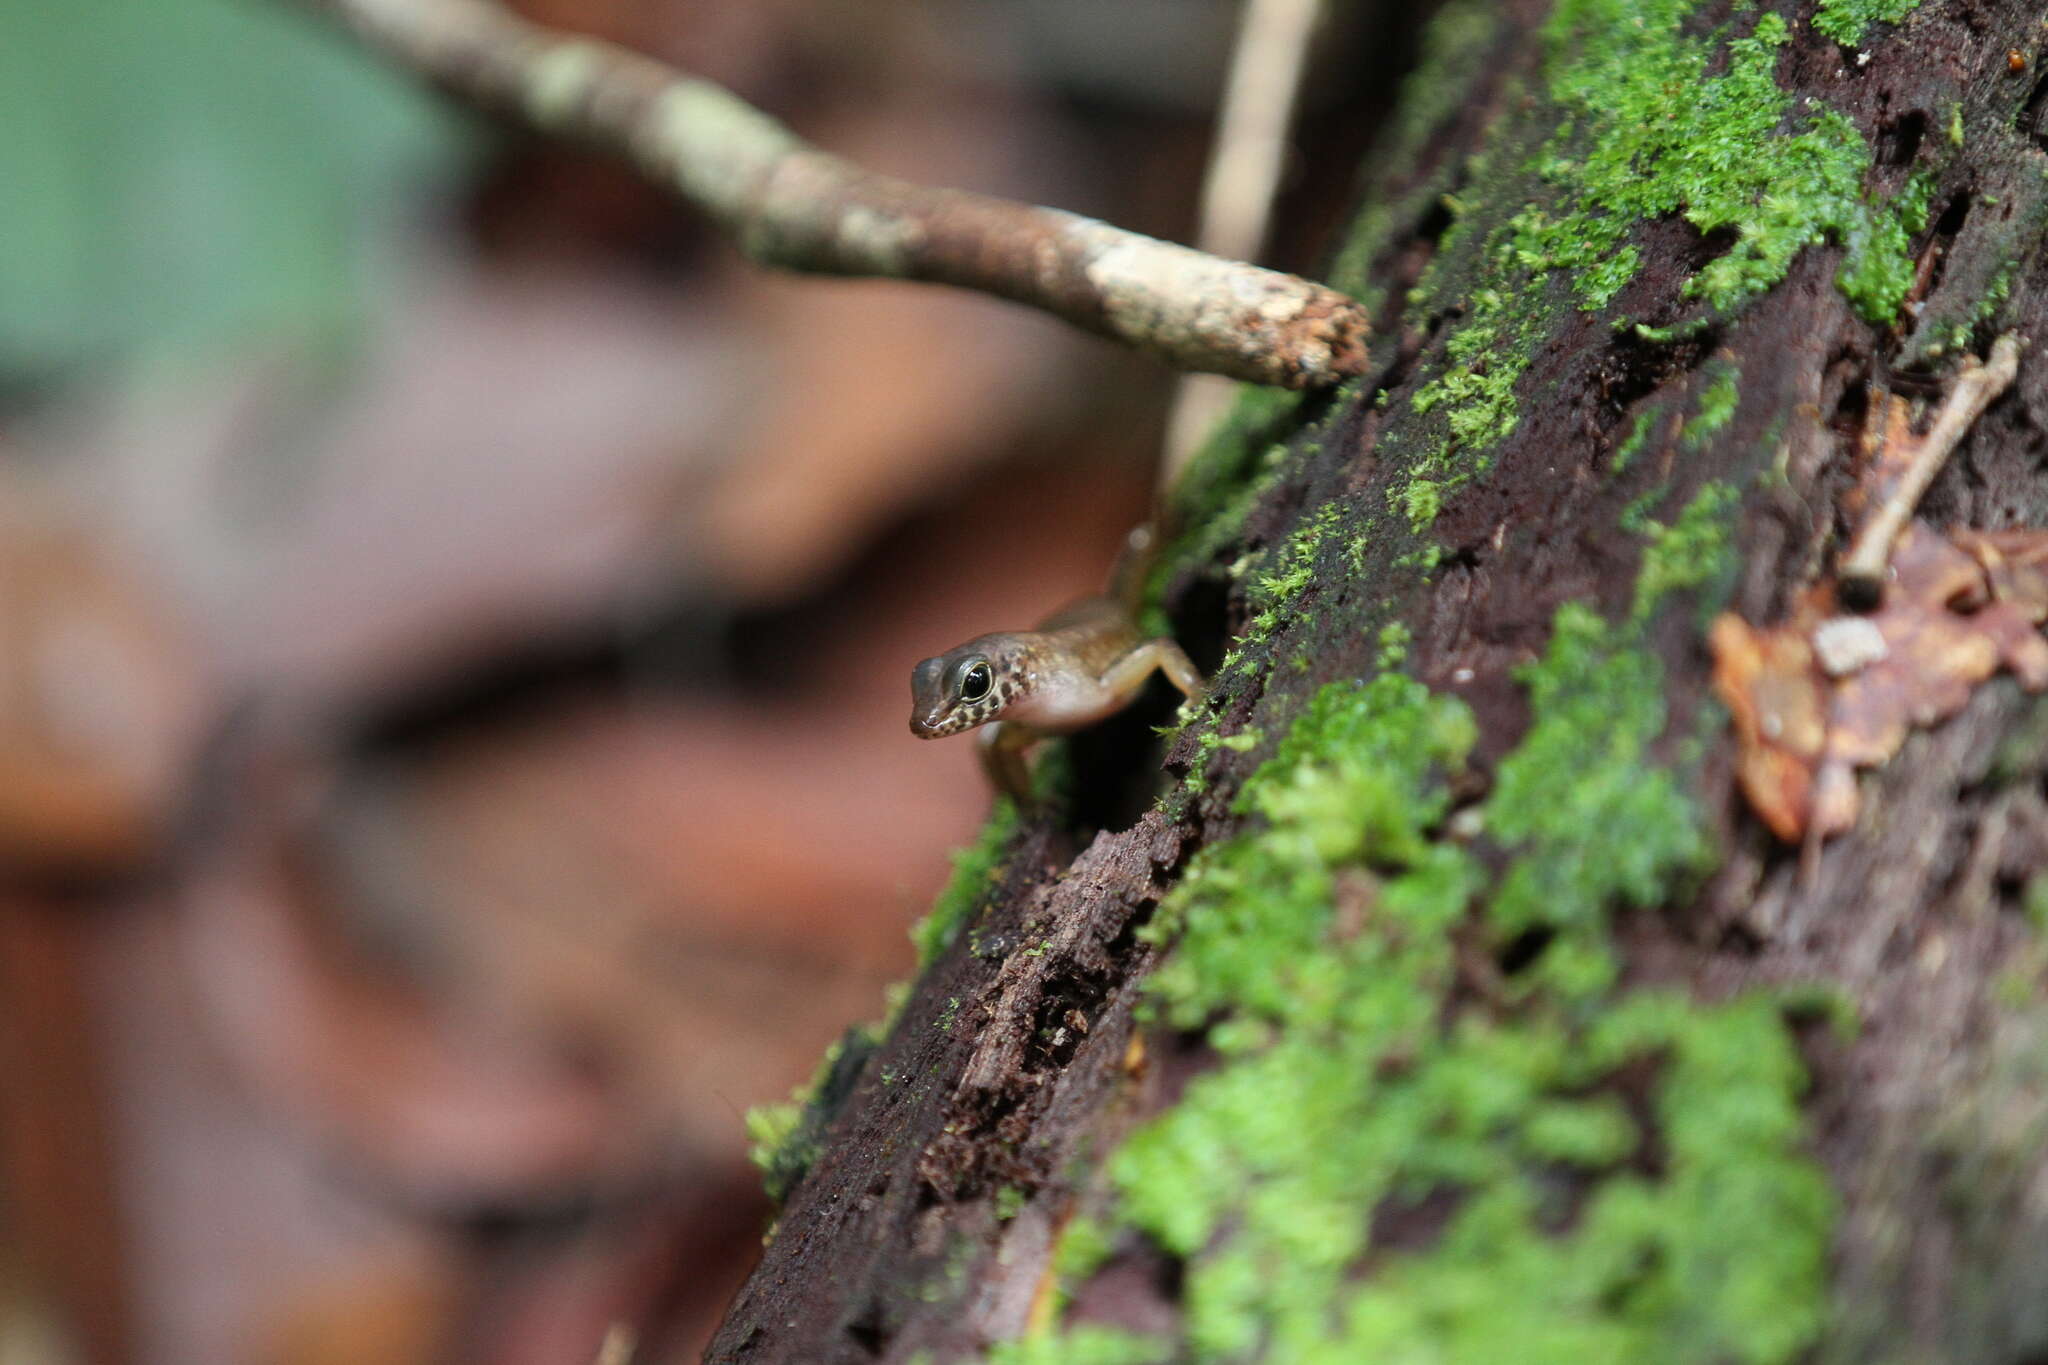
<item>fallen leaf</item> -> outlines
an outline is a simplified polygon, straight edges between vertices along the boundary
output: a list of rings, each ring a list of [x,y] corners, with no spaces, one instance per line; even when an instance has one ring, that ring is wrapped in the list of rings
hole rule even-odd
[[[1731,711],[1738,738],[1737,778],[1751,806],[1780,839],[1826,838],[1852,826],[1859,806],[1853,772],[1888,761],[1913,728],[1928,728],[1962,709],[1975,687],[2005,668],[2030,692],[2048,688],[2048,644],[2037,628],[2048,615],[2048,531],[1957,532],[1945,537],[1917,520],[1902,532],[1892,552],[1890,581],[1881,608],[1863,617],[1843,616],[1831,581],[1802,593],[1786,622],[1760,631],[1730,613],[1719,617],[1710,632],[1715,690]],[[1853,645],[1832,656],[1833,670],[1822,665],[1831,632],[1840,640],[1855,621]]]
[[[1715,620],[1708,639],[1714,659],[1713,687],[1731,712],[1738,739],[1738,779],[1754,810],[1780,839],[1795,843],[1802,835],[1810,805],[1813,777],[1825,747],[1827,678],[1819,671],[1805,633],[1783,627],[1759,632],[1733,613],[1724,613]]]

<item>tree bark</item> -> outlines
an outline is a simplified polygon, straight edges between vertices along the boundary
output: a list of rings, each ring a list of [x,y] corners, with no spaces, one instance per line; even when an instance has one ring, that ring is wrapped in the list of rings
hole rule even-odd
[[[1717,609],[1769,625],[1847,544],[1863,417],[1879,392],[1937,396],[1958,355],[2035,324],[2048,297],[2042,13],[2032,0],[1736,4],[1670,0],[1445,4],[1367,173],[1365,206],[1331,280],[1374,306],[1385,370],[1330,397],[1250,395],[1181,487],[1182,530],[1153,579],[1164,615],[1216,681],[1208,710],[1153,750],[1138,719],[1069,744],[1049,808],[993,830],[994,864],[967,864],[963,914],[854,1078],[814,1104],[818,1148],[707,1358],[714,1361],[1559,1359],[2020,1361],[2048,1356],[2047,709],[2001,678],[1861,780],[1861,817],[1805,866],[1742,805],[1704,637]],[[2048,357],[2037,347],[1934,485],[1921,513],[1937,527],[2047,524]]]

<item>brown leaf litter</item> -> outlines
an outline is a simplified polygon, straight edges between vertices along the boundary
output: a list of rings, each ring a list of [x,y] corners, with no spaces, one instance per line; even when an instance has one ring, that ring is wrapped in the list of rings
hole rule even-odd
[[[1876,563],[1888,565],[1874,609],[1862,615],[1846,608],[1869,600],[1845,571],[1801,592],[1784,622],[1761,630],[1728,613],[1710,629],[1714,688],[1732,713],[1738,741],[1737,779],[1750,805],[1780,839],[1821,841],[1852,826],[1860,806],[1854,773],[1892,758],[1913,728],[1931,727],[1959,711],[1977,686],[2007,668],[2029,692],[2048,688],[2048,642],[2037,629],[2048,617],[2048,530],[1939,531],[1903,515],[1975,416],[2009,383],[2017,349],[2002,341],[1990,366],[1968,366],[1926,434],[1912,433],[1910,404],[1893,396],[1873,410],[1883,425],[1864,439],[1867,468],[1852,499],[1851,515],[1875,508],[1863,521],[1868,543],[1872,526],[1904,524],[1894,539],[1881,531]]]

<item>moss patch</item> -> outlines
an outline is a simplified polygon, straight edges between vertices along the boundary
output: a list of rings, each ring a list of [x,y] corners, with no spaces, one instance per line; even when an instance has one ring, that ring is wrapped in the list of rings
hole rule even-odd
[[[786,1193],[786,1186],[775,1178],[800,1124],[804,1107],[800,1097],[808,1094],[808,1086],[789,1101],[752,1106],[745,1112],[744,1127],[749,1146],[749,1159],[769,1180],[770,1198],[778,1200]],[[815,1153],[801,1153],[797,1164],[807,1168]]]
[[[1306,515],[1280,544],[1242,555],[1227,572],[1244,582],[1244,598],[1251,615],[1210,678],[1211,705],[1198,711],[1182,710],[1182,724],[1191,725],[1194,750],[1186,779],[1162,797],[1162,807],[1173,814],[1177,803],[1208,789],[1207,766],[1218,748],[1247,749],[1258,741],[1243,734],[1224,736],[1218,717],[1226,708],[1217,704],[1238,689],[1253,685],[1272,665],[1271,644],[1311,584],[1332,582],[1358,569],[1362,532],[1339,544],[1337,535],[1346,525],[1346,507],[1329,501]],[[1262,462],[1263,469],[1218,509],[1210,523],[1190,525],[1158,573],[1171,574],[1189,557],[1211,561],[1240,533],[1243,514],[1283,475],[1291,448],[1276,443]],[[1299,433],[1304,440],[1316,440],[1321,432],[1311,425]],[[1165,633],[1169,624],[1161,617],[1144,624]]]
[[[1867,27],[1873,23],[1897,24],[1918,7],[1920,0],[1820,0],[1819,10],[1813,21],[1814,28],[1844,46],[1854,47],[1862,43]]]
[[[788,1102],[750,1107],[744,1119],[751,1163],[761,1170],[765,1192],[779,1205],[808,1171],[821,1152],[824,1132],[851,1092],[861,1069],[879,1044],[882,1029],[865,1025],[851,1028],[826,1050],[810,1081],[794,1090]]]
[[[1171,491],[1168,511],[1170,544],[1162,546],[1142,595],[1148,604],[1157,600],[1160,587],[1175,574],[1207,564],[1237,532],[1247,514],[1278,475],[1289,449],[1281,440],[1299,429],[1302,393],[1245,384],[1227,416],[1207,438]],[[1340,390],[1339,403],[1349,390]]]
[[[1434,267],[1422,293],[1438,306],[1462,305],[1466,321],[1447,339],[1442,368],[1414,397],[1417,412],[1443,411],[1447,441],[1411,466],[1411,482],[1396,494],[1418,518],[1440,499],[1417,484],[1441,483],[1461,465],[1475,474],[1519,420],[1515,389],[1545,328],[1559,283],[1581,310],[1606,309],[1638,272],[1639,254],[1628,238],[1639,222],[1678,214],[1703,233],[1730,233],[1733,243],[1683,286],[1713,314],[1728,315],[1779,282],[1802,249],[1832,240],[1846,250],[1836,283],[1865,318],[1882,323],[1894,317],[1910,284],[1909,237],[1925,225],[1932,181],[1922,176],[1894,203],[1881,203],[1862,189],[1871,149],[1847,117],[1829,107],[1795,107],[1773,75],[1790,30],[1775,13],[1739,14],[1733,24],[1698,37],[1685,32],[1698,0],[1560,0],[1546,28],[1545,89],[1558,110],[1558,131],[1527,158],[1521,177],[1499,177],[1489,192],[1502,203],[1492,214],[1469,212],[1448,233],[1439,262],[1460,259],[1471,251],[1458,237],[1485,233],[1475,252],[1482,264],[1459,299],[1438,297],[1446,284]]]
[[[920,969],[951,945],[973,912],[985,903],[989,881],[1019,823],[1015,804],[1006,798],[998,796],[994,810],[975,843],[952,854],[954,872],[934,902],[932,909],[909,930],[917,951]]]
[[[1633,619],[1646,621],[1661,598],[1676,591],[1726,586],[1737,568],[1732,541],[1733,515],[1740,501],[1738,490],[1728,483],[1716,481],[1705,484],[1670,525],[1641,521],[1641,533],[1649,537],[1635,589]],[[1718,605],[1721,593],[1710,593],[1710,605]]]
[[[1824,1179],[1801,1152],[1799,1062],[1776,1003],[1759,995],[1712,1007],[1666,992],[1616,993],[1612,911],[1662,901],[1699,873],[1707,853],[1698,813],[1644,751],[1665,725],[1656,660],[1582,607],[1563,608],[1546,658],[1525,672],[1534,721],[1477,816],[1508,862],[1497,878],[1469,848],[1442,837],[1451,784],[1477,733],[1466,707],[1399,676],[1323,688],[1241,794],[1261,828],[1201,853],[1145,933],[1178,944],[1149,985],[1150,1010],[1172,1027],[1202,1029],[1223,1060],[1110,1159],[1108,1225],[1087,1221],[1088,1256],[1060,1258],[1070,1272],[1098,1262],[1118,1225],[1183,1261],[1185,1339],[1167,1342],[1092,1328],[1044,1334],[995,1358],[1013,1363],[1075,1359],[1069,1341],[1139,1359],[1318,1362],[1443,1360],[1769,1362],[1792,1360],[1819,1332],[1832,1202]],[[1548,939],[1533,964],[1492,988],[1504,1009],[1445,1011],[1471,967],[1473,933],[1489,955],[1537,933]],[[1375,1220],[1436,1206],[1443,1228],[1427,1245],[1380,1246]],[[1639,1117],[1622,1073],[1653,1076]]]
[[[1703,446],[1731,421],[1739,405],[1739,388],[1740,368],[1729,360],[1718,360],[1711,366],[1694,415],[1685,422],[1680,438],[1686,446],[1697,449]]]
[[[2010,296],[2018,263],[2015,259],[2009,258],[1998,266],[1982,293],[1962,306],[1949,318],[1930,317],[1924,320],[1918,333],[1926,340],[1915,348],[1919,356],[1932,360],[1951,353],[1968,351],[1979,331],[1988,325],[2000,313]]]
[[[1456,487],[1456,481],[1417,476],[1410,479],[1398,494],[1403,512],[1418,535],[1427,530],[1441,512],[1446,493]]]
[[[1610,472],[1617,474],[1624,472],[1645,447],[1658,418],[1657,410],[1651,409],[1638,414],[1628,434],[1614,450],[1610,460]]]
[[[1270,571],[1254,576],[1246,593],[1253,614],[1234,652],[1241,656],[1245,645],[1257,646],[1267,640],[1306,588],[1319,579],[1315,571],[1323,544],[1342,516],[1340,506],[1329,502],[1304,519],[1279,547]]]
[[[1688,38],[1681,31],[1697,0],[1562,0],[1548,26],[1551,95],[1588,130],[1582,142],[1569,134],[1553,142],[1547,176],[1578,188],[1577,203],[1555,221],[1530,213],[1518,222],[1514,246],[1531,264],[1572,269],[1576,291],[1585,307],[1603,307],[1633,275],[1638,259],[1624,240],[1635,221],[1679,213],[1703,233],[1732,229],[1737,236],[1729,251],[1702,267],[1685,289],[1719,311],[1733,308],[1778,283],[1799,250],[1832,238],[1849,250],[1838,281],[1869,320],[1888,321],[1911,283],[1900,215],[1872,202],[1861,188],[1871,151],[1845,115],[1826,107],[1792,117],[1793,130],[1780,131],[1793,107],[1772,74],[1789,29],[1776,13],[1760,13],[1747,36]],[[1725,71],[1709,77],[1719,48],[1725,48]]]
[[[990,1365],[1164,1365],[1173,1358],[1171,1350],[1165,1343],[1112,1329],[1085,1326],[1058,1337],[1041,1336],[993,1345],[986,1357]]]
[[[1523,741],[1500,766],[1493,794],[1485,806],[1486,827],[1493,838],[1521,847],[1489,906],[1491,921],[1505,935],[1541,930],[1557,935],[1532,968],[1533,979],[1575,999],[1607,988],[1619,963],[1606,941],[1607,915],[1618,903],[1647,908],[1670,895],[1680,874],[1704,868],[1708,850],[1693,809],[1671,773],[1648,763],[1645,754],[1665,724],[1661,668],[1646,650],[1616,647],[1613,630],[1588,608],[1570,603],[1557,612],[1547,657],[1517,673],[1530,692],[1534,721]]]

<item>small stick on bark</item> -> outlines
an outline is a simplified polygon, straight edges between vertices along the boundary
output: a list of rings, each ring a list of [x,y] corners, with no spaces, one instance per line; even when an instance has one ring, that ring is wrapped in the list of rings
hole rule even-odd
[[[2016,377],[2021,342],[2010,332],[1993,343],[1988,364],[1967,356],[1948,396],[1922,441],[1920,450],[1892,493],[1865,521],[1840,569],[1839,580],[1843,603],[1865,611],[1881,603],[1892,547],[1930,484],[1972,425]]]
[[[965,191],[926,187],[872,173],[815,148],[725,89],[608,42],[554,33],[512,15],[488,0],[304,0],[342,20],[377,49],[467,100],[501,110],[544,132],[575,137],[628,156],[644,175],[715,218],[748,256],[763,264],[812,273],[909,279],[957,285],[1038,307],[1081,327],[1159,355],[1178,367],[1296,388],[1330,385],[1365,371],[1368,318],[1353,299],[1313,282],[1151,239],[1076,215]]]

